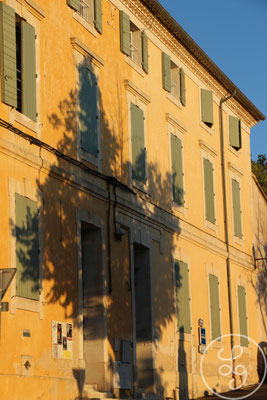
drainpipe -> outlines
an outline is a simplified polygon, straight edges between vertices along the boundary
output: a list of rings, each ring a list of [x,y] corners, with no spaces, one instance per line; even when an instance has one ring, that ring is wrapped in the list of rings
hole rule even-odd
[[[223,118],[223,103],[234,97],[236,93],[236,89],[235,88],[233,94],[223,98],[220,101],[220,122],[221,154],[221,161],[222,175],[223,197],[224,214],[225,232],[225,238],[227,253],[226,265],[227,269],[227,280],[228,292],[229,314],[230,323],[231,345],[232,371],[232,375],[234,383],[234,387],[236,387],[235,365],[235,361],[233,351],[234,347],[233,326],[233,315],[231,283],[230,255],[229,246],[229,237],[228,222],[227,209],[226,186],[225,169],[224,146]]]

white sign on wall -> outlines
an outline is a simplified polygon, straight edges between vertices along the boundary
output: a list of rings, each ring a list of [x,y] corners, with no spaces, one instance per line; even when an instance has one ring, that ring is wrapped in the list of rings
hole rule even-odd
[[[73,353],[73,325],[70,323],[65,323],[52,320],[52,357],[59,359],[72,359]]]

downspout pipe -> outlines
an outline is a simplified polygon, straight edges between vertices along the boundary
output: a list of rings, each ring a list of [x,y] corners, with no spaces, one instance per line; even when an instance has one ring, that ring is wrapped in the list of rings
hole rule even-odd
[[[220,100],[220,127],[221,149],[221,161],[222,177],[223,199],[224,218],[225,230],[225,239],[227,254],[226,264],[227,270],[227,277],[228,297],[229,309],[230,335],[231,333],[230,339],[231,347],[232,369],[232,376],[235,388],[236,386],[235,365],[234,352],[234,339],[233,332],[234,334],[233,323],[233,310],[232,301],[231,278],[230,260],[229,237],[228,219],[227,210],[226,183],[225,165],[224,144],[223,116],[223,104],[227,101],[232,98],[236,95],[236,90],[234,90],[233,94],[225,97]]]

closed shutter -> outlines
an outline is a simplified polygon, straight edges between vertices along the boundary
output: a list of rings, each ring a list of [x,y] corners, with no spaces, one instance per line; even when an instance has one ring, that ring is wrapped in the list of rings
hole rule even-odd
[[[128,15],[124,12],[121,9],[120,12],[120,48],[123,53],[129,56],[130,56],[131,52],[130,47],[130,19]]]
[[[177,137],[175,135],[171,134],[171,145],[172,167],[172,186],[173,200],[179,205],[183,205],[184,203],[184,199],[183,178],[182,155],[182,145],[181,140]]]
[[[242,238],[242,234],[241,215],[240,196],[240,189],[239,182],[234,179],[232,179],[232,188],[233,206],[234,226],[234,235],[240,238]]]
[[[76,11],[80,11],[80,0],[67,0],[67,4]]]
[[[166,53],[162,53],[162,73],[163,87],[166,91],[171,92],[171,62],[170,55],[169,57]]]
[[[35,49],[35,30],[33,27],[23,20],[22,20],[21,24],[22,40],[22,113],[24,114],[36,122],[36,72]]]
[[[144,144],[144,114],[142,110],[131,102],[131,121],[132,143],[132,177],[138,181],[145,183],[146,179],[146,152]]]
[[[17,86],[16,63],[16,40],[15,17],[15,11],[11,8],[1,1],[0,8],[1,50],[1,97],[3,102],[15,108],[17,107]]]
[[[102,0],[94,0],[94,24],[95,28],[98,32],[102,34]]]
[[[39,300],[39,247],[38,224],[38,209],[37,202],[33,201],[18,194],[16,194],[15,199],[16,225],[15,229],[16,239],[16,266],[17,270],[16,277],[16,283],[17,287],[16,294],[19,296],[35,300]]]
[[[175,271],[176,293],[177,314],[178,324],[178,328],[180,332],[191,333],[191,327],[190,308],[189,285],[189,280],[188,265],[184,262],[175,260]]]
[[[146,34],[143,30],[142,33],[142,67],[145,72],[148,73],[148,39]]]
[[[241,148],[241,139],[240,124],[240,120],[237,118],[233,116],[229,116],[229,127],[230,145],[233,147],[237,150]]]
[[[204,182],[205,188],[204,186],[205,196],[205,202],[206,216],[206,220],[207,220],[212,223],[215,224],[216,219],[215,218],[215,212],[214,199],[215,193],[214,195],[213,176],[213,167],[212,163],[208,160],[204,158]]]
[[[239,319],[239,323],[240,335],[248,336],[247,325],[247,319],[246,300],[246,292],[244,287],[240,286],[238,286],[238,299]],[[240,341],[241,346],[243,346],[247,347],[248,345],[248,341],[246,338],[242,337],[241,336]]]
[[[97,109],[97,83],[95,74],[84,66],[80,64],[79,69],[79,102],[80,106],[79,115],[80,135],[81,139],[81,146],[83,150],[97,157],[98,155],[98,146],[97,123],[98,118]]]
[[[213,94],[211,91],[203,89],[201,89],[201,105],[202,117],[202,121],[204,122],[210,126],[213,124]]]
[[[183,69],[181,67],[179,71],[180,75],[180,100],[182,105],[185,106],[186,104],[185,86],[185,74]]]
[[[213,275],[214,274],[209,274],[209,279],[210,297],[210,301],[211,323],[211,327],[212,337],[213,341],[215,339],[221,335],[220,322],[220,315],[219,294],[219,284],[217,276]]]

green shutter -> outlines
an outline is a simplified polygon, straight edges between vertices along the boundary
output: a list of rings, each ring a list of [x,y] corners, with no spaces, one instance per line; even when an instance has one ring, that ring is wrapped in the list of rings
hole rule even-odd
[[[176,294],[177,314],[178,324],[178,328],[180,332],[191,333],[190,307],[189,286],[189,281],[188,266],[185,262],[175,260],[175,272]]]
[[[123,53],[129,56],[130,56],[131,52],[130,47],[130,19],[128,15],[124,12],[121,9],[120,12],[120,48]]]
[[[131,121],[132,143],[132,177],[138,181],[145,183],[146,179],[146,152],[144,144],[144,114],[142,110],[131,102]]]
[[[240,120],[237,118],[233,116],[229,116],[229,127],[230,145],[233,147],[237,150],[241,148],[241,137],[240,124]]]
[[[163,87],[166,91],[171,92],[171,62],[170,55],[169,57],[166,53],[162,53],[162,73]]]
[[[98,118],[97,111],[97,83],[95,74],[83,65],[79,65],[79,103],[80,107],[79,114],[80,135],[81,141],[81,146],[83,150],[97,157],[98,155],[98,146],[97,123]]]
[[[16,194],[15,198],[16,204],[16,223],[15,231],[16,237],[16,266],[17,270],[16,277],[16,283],[17,287],[16,294],[19,296],[31,299],[38,300],[39,298],[39,248],[38,225],[38,209],[37,202],[31,200],[20,195]]]
[[[94,0],[94,25],[96,30],[101,34],[102,34],[102,0]]]
[[[22,20],[21,24],[22,40],[22,113],[24,114],[36,122],[36,72],[35,49],[35,30],[33,27],[23,20]]]
[[[142,32],[142,66],[143,70],[147,73],[148,73],[148,39],[146,34],[143,30]]]
[[[202,121],[209,125],[210,126],[212,126],[213,122],[213,94],[211,91],[203,89],[201,89],[201,105],[202,117]]]
[[[67,0],[67,5],[68,5],[76,11],[80,11],[80,0]]]
[[[15,17],[15,11],[11,8],[1,1],[0,5],[0,9],[1,51],[1,96],[3,102],[15,108],[17,107],[17,86],[16,63],[16,40]]]
[[[182,105],[184,106],[186,105],[186,101],[185,86],[185,74],[183,69],[181,67],[179,71],[180,75],[180,100]]]
[[[233,206],[234,226],[234,235],[240,238],[242,238],[242,234],[241,215],[240,196],[240,189],[239,182],[234,179],[232,179],[232,190]]]
[[[171,134],[171,145],[172,167],[172,186],[173,200],[179,205],[183,205],[184,203],[184,199],[183,178],[182,155],[182,145],[181,140],[177,137],[175,135]]]
[[[238,286],[238,300],[239,320],[239,326],[240,334],[246,336],[248,335],[247,328],[247,319],[246,300],[246,295],[245,288],[241,286]],[[240,337],[240,342],[241,346],[243,346],[247,347],[248,345],[248,341],[246,338]]]
[[[211,323],[211,327],[212,337],[213,341],[215,339],[221,335],[220,322],[220,315],[219,294],[219,284],[217,276],[213,275],[214,274],[209,274],[209,279],[210,297],[210,301]]]
[[[207,220],[212,223],[215,224],[216,219],[215,218],[214,194],[213,177],[213,167],[212,163],[208,160],[204,158],[204,180],[205,202],[206,216],[206,220]]]

